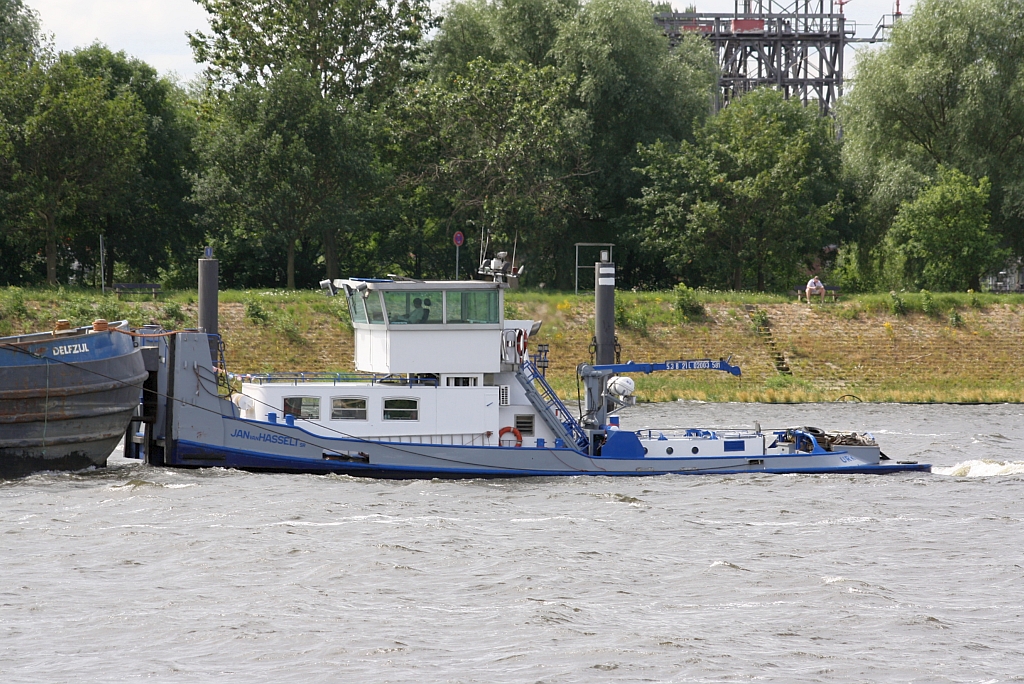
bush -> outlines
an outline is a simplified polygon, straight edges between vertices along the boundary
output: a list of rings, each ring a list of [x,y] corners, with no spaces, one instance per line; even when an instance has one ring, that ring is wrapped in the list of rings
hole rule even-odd
[[[679,283],[674,289],[675,297],[675,309],[678,317],[684,321],[694,318],[700,318],[705,316],[706,312],[704,306],[698,297],[697,291],[687,286],[683,283]]]
[[[891,313],[896,316],[901,316],[907,314],[907,307],[905,301],[901,295],[894,291],[890,291],[890,296],[891,300],[889,306]]]
[[[826,282],[839,286],[844,294],[851,294],[865,292],[870,289],[870,284],[866,280],[863,274],[864,269],[861,265],[858,245],[853,242],[840,246],[836,253],[835,261],[831,269],[827,272]]]
[[[955,308],[951,308],[948,319],[949,326],[954,328],[963,326],[963,320],[961,316]]]
[[[769,318],[767,313],[764,309],[756,308],[751,314],[751,321],[756,330],[760,331],[762,329],[769,328],[770,326]]]
[[[271,314],[262,304],[257,298],[248,298],[245,302],[245,315],[248,320],[257,325],[262,325],[268,323],[271,318]]]
[[[622,301],[617,299],[615,306],[615,322],[617,328],[633,330],[645,337],[648,333],[648,318],[646,313],[640,306],[627,306]]]
[[[26,318],[28,315],[28,310],[24,302],[23,294],[20,288],[14,287],[9,287],[5,296],[0,296],[0,320],[19,318]]]
[[[936,311],[935,305],[931,293],[926,289],[922,289],[921,294],[922,298],[921,307],[922,312],[928,315],[933,315]]]
[[[645,312],[641,308],[637,308],[632,311],[627,319],[628,323],[628,327],[641,335],[645,337],[648,335],[648,318]]]
[[[94,318],[101,318],[110,321],[115,321],[129,319],[133,317],[129,314],[123,312],[119,303],[115,300],[107,298],[100,301],[94,311]]]
[[[182,326],[186,319],[186,315],[179,304],[175,302],[167,302],[162,309],[162,319],[171,325],[165,326],[170,328]]]
[[[519,308],[517,304],[506,299],[505,298],[504,307],[504,316],[505,320],[518,320],[519,316]]]

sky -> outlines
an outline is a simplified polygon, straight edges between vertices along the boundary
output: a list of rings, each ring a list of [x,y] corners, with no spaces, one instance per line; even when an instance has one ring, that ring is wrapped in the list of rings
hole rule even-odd
[[[173,73],[185,81],[201,71],[203,67],[194,63],[185,32],[208,28],[205,11],[193,0],[26,0],[25,4],[36,10],[39,14],[44,32],[52,34],[57,48],[63,50],[86,46],[97,41],[116,51],[122,50],[145,61],[164,74]],[[870,36],[882,15],[892,13],[896,0],[849,0],[845,7],[846,18],[857,23],[859,37]],[[674,6],[680,11],[689,4],[696,4],[700,12],[733,12],[735,0],[674,0]],[[902,0],[902,9],[905,13],[912,7],[914,0]],[[847,55],[846,64],[853,65],[852,55]]]

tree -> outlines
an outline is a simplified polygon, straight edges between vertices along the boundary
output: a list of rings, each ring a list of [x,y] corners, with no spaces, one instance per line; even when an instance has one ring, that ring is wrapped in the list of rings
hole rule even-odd
[[[699,131],[696,143],[683,142],[677,148],[661,142],[640,150],[644,165],[640,170],[647,180],[637,204],[641,213],[637,220],[643,248],[664,257],[676,275],[694,285],[724,286],[741,289],[752,280],[758,290],[787,288],[800,269],[818,257],[830,236],[829,227],[842,202],[838,184],[839,150],[828,122],[796,101],[786,101],[778,91],[763,89],[749,93],[720,112]]]
[[[1008,253],[998,248],[998,239],[989,229],[989,214],[986,207],[991,186],[987,178],[983,178],[976,184],[960,170],[939,166],[937,179],[914,199],[903,203],[886,238],[884,246],[890,271],[895,277],[890,287],[908,286],[914,289],[924,288],[940,291],[962,291],[968,288],[979,289],[981,276],[1002,264]]]
[[[429,45],[431,72],[438,77],[445,77],[455,73],[465,73],[468,64],[479,58],[484,58],[491,62],[522,62],[537,67],[557,65],[553,49],[564,24],[581,9],[578,0],[468,0],[447,5],[438,32]]]
[[[405,163],[404,196],[415,206],[431,205],[440,215],[441,225],[430,223],[430,230],[444,229],[447,235],[468,225],[493,232],[497,240],[511,245],[517,232],[532,261],[532,268],[548,275],[557,273],[556,256],[566,253],[568,224],[587,210],[589,195],[583,182],[590,170],[587,164],[587,127],[585,114],[571,105],[572,80],[559,75],[553,67],[536,68],[525,63],[492,64],[481,58],[467,65],[466,72],[410,89],[407,106],[396,113],[401,134],[399,148],[411,151]]]
[[[352,145],[350,157],[360,157],[360,164],[344,166],[350,172],[345,192],[332,195],[331,220],[326,219],[327,208],[320,205],[315,238],[306,228],[300,232],[310,240],[318,239],[328,277],[338,276],[340,243],[349,242],[351,227],[379,171],[367,147],[366,113],[381,108],[399,85],[406,82],[417,60],[421,38],[431,27],[428,0],[320,0],[301,2],[297,0],[197,0],[211,14],[211,33],[196,32],[189,37],[197,61],[210,63],[209,75],[218,86],[244,85],[251,93],[260,85],[268,87],[280,76],[292,81],[297,74],[313,82],[323,102],[316,106],[318,112],[334,107],[338,115],[348,117],[350,132],[360,140]],[[292,115],[281,111],[280,129],[288,128],[284,119]],[[356,192],[361,182],[364,191]]]
[[[296,70],[317,81],[321,94],[346,100],[360,94],[378,98],[392,91],[415,53],[423,33],[430,28],[428,1],[420,0],[197,0],[210,15],[211,33],[197,32],[188,34],[196,61],[210,63],[210,75],[222,82],[267,82],[283,70]]]
[[[144,116],[137,98],[127,91],[110,98],[102,81],[88,78],[66,52],[51,62],[37,60],[10,70],[3,80],[5,93],[2,97],[11,152],[8,198],[8,220],[28,243],[44,245],[48,283],[57,284],[58,247],[72,237],[78,228],[70,219],[84,206],[103,208],[116,200],[126,188],[125,179],[133,176],[144,147]]]
[[[227,226],[232,240],[257,240],[266,245],[282,244],[286,255],[285,278],[287,288],[296,288],[296,245],[315,236],[327,227],[334,230],[333,217],[353,185],[364,179],[370,165],[358,120],[321,96],[318,82],[297,70],[283,70],[263,86],[251,83],[240,84],[225,94],[210,94],[215,104],[197,142],[203,170],[196,179],[192,200],[203,209],[201,222],[216,235],[216,226]]]
[[[844,132],[846,165],[866,200],[862,211],[871,225],[863,247],[880,242],[901,203],[912,198],[923,184],[933,178],[939,165],[956,168],[974,178],[989,177],[992,186],[988,206],[995,232],[1019,254],[1024,254],[1024,33],[1024,5],[1018,0],[921,0],[910,15],[898,23],[887,46],[878,51],[863,54],[856,68],[855,85],[839,110]]]
[[[638,259],[632,243],[627,217],[633,211],[627,201],[639,194],[637,145],[663,140],[675,143],[691,137],[710,110],[711,92],[718,70],[708,43],[699,36],[688,36],[672,51],[664,34],[653,24],[651,4],[642,0],[593,0],[583,3],[573,0],[471,0],[447,5],[438,35],[430,42],[430,70],[434,79],[465,71],[475,56],[494,62],[521,62],[537,67],[552,66],[572,83],[570,105],[584,112],[588,123],[590,170],[584,186],[590,199],[586,212],[578,212],[567,227],[563,242],[605,240],[618,242],[619,271],[638,281],[658,266]],[[571,283],[571,273],[563,268],[561,284]]]
[[[0,51],[9,47],[19,47],[25,49],[30,49],[39,46],[39,26],[37,13],[25,6],[23,0],[0,0]]]
[[[30,247],[15,234],[12,222],[17,219],[10,212],[11,175],[17,168],[12,137],[16,134],[14,122],[21,119],[24,102],[20,101],[21,82],[32,63],[36,60],[39,49],[39,28],[37,15],[20,0],[0,0],[0,283],[19,283],[30,277],[32,254]]]
[[[193,208],[186,201],[191,191],[188,174],[195,168],[196,160],[191,148],[196,126],[185,102],[185,94],[169,79],[159,77],[155,69],[141,60],[129,57],[123,52],[114,53],[102,45],[96,45],[73,51],[68,58],[88,77],[101,80],[109,100],[123,93],[133,94],[144,111],[145,149],[134,174],[124,179],[126,190],[101,207],[102,213],[89,213],[90,207],[83,207],[78,218],[83,223],[94,222],[96,231],[105,235],[107,273],[103,275],[108,284],[113,282],[115,262],[122,261],[137,278],[155,278],[161,268],[166,269],[178,255],[195,254],[202,237],[191,223]],[[79,262],[88,261],[80,253]]]
[[[717,70],[711,50],[704,40],[692,35],[671,52],[668,47],[668,39],[653,22],[651,4],[643,0],[591,0],[564,26],[554,49],[562,69],[575,77],[578,102],[587,110],[592,123],[595,167],[601,169],[600,192],[606,211],[623,211],[626,197],[635,195],[640,179],[635,173],[637,144],[690,139],[696,125],[703,121],[709,110],[711,89],[716,80]]]

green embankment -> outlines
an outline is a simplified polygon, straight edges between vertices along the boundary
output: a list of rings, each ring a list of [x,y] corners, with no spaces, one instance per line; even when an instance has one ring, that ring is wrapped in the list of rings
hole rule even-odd
[[[677,314],[673,292],[617,294],[617,325],[623,360],[650,361],[685,358],[729,358],[744,370],[741,378],[713,372],[663,373],[636,377],[640,401],[695,400],[789,402],[851,400],[913,402],[1016,402],[1024,400],[1024,295],[946,294],[867,295],[844,297],[842,302],[807,305],[780,296],[725,293],[701,293],[707,315],[683,321]],[[314,292],[275,291],[221,292],[220,329],[226,343],[228,368],[239,373],[284,370],[351,370],[353,353],[352,336],[343,300]],[[196,325],[196,292],[170,292],[153,301],[144,296],[125,302],[90,290],[0,289],[0,336],[49,328],[61,317],[77,325],[89,323],[95,318],[128,318],[134,325],[157,322],[171,329]],[[575,365],[588,360],[592,334],[593,297],[560,293],[510,292],[506,302],[506,317],[541,319],[545,325],[530,345],[551,344],[549,379],[563,397],[576,398]]]

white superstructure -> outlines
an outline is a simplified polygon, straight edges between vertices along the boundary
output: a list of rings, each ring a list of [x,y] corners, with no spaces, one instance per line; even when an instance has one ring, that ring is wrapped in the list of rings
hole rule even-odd
[[[526,356],[528,335],[539,328],[539,322],[504,319],[504,284],[492,282],[361,280],[335,280],[338,293],[347,297],[354,330],[356,374],[284,373],[248,376],[235,400],[243,418],[285,422],[299,420],[307,429],[377,440],[474,445],[497,445],[502,428],[509,428],[503,443],[515,443],[521,437],[524,446],[549,445],[559,438],[529,397],[514,373]]]

